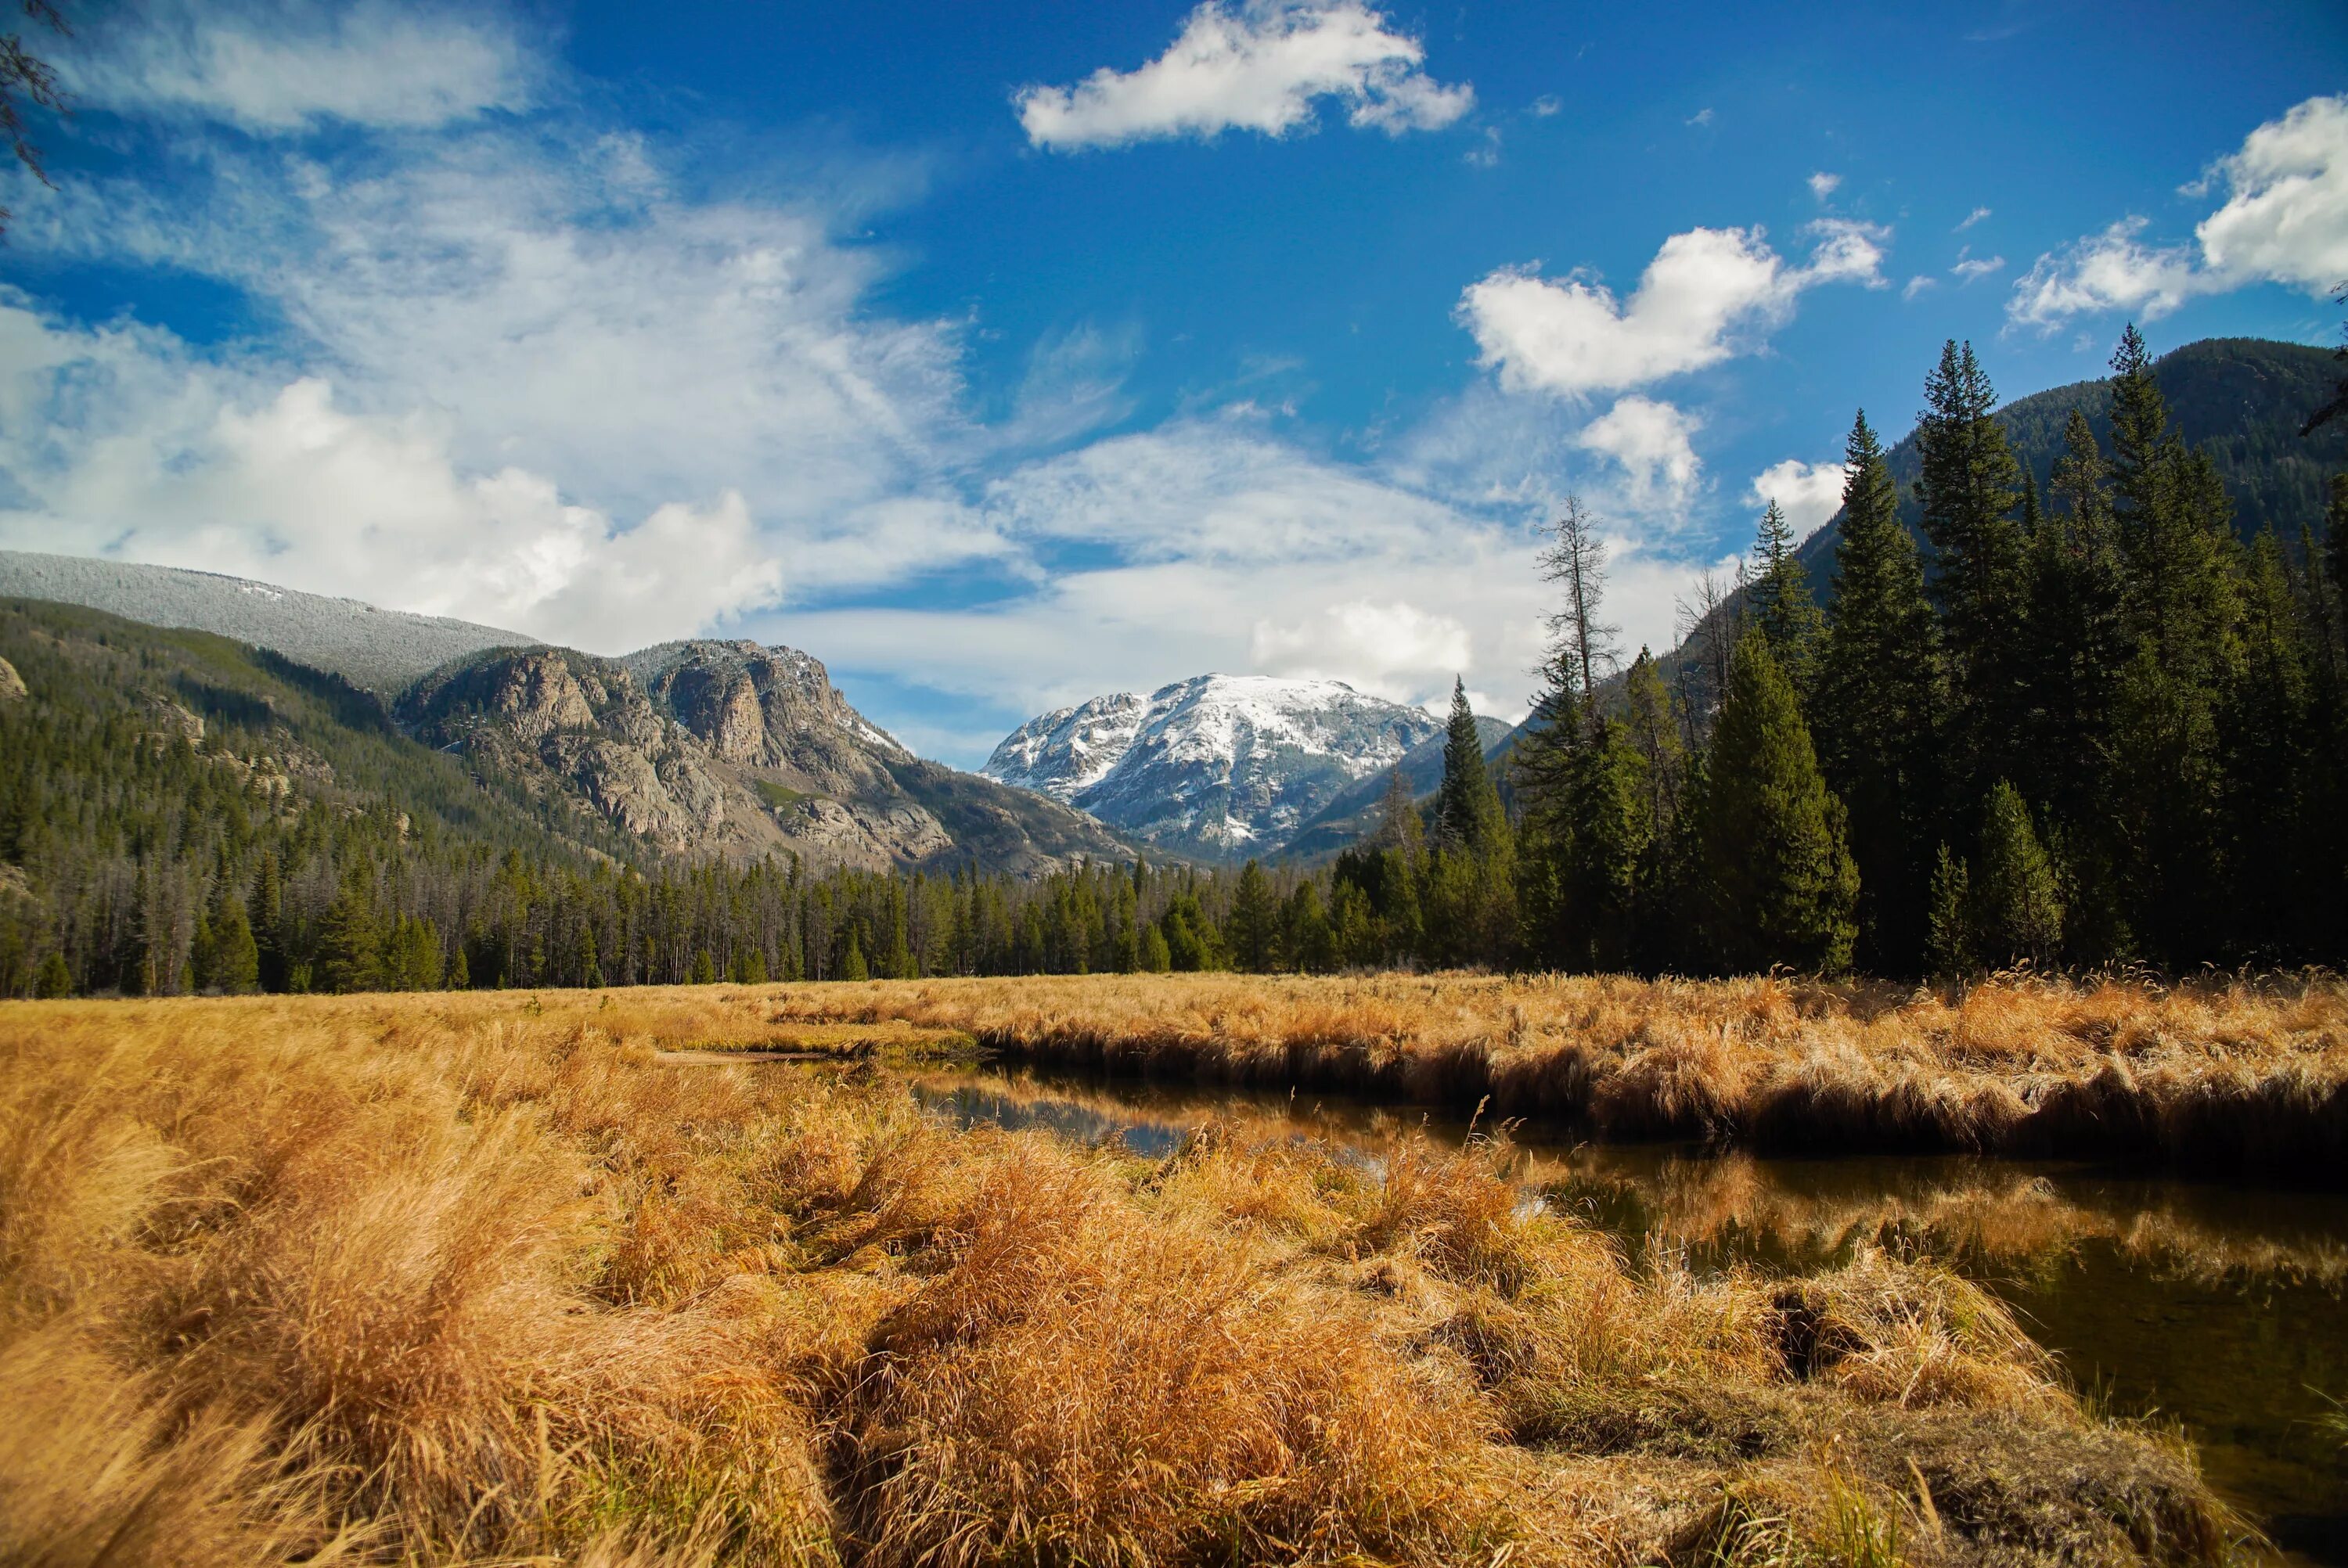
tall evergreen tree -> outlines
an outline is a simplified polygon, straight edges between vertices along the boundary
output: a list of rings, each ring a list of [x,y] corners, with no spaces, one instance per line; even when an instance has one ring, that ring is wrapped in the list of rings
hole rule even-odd
[[[319,924],[317,983],[329,991],[345,992],[375,990],[382,985],[383,933],[366,867],[355,866]]]
[[[2002,968],[2024,960],[2043,968],[2057,959],[2062,945],[2064,909],[2054,866],[2037,837],[2027,804],[2010,783],[1999,780],[1986,799],[1980,835],[1980,874],[1972,889],[1975,904],[1972,927],[1978,955],[1985,963]]]
[[[1699,794],[1693,799],[1705,938],[1716,962],[1731,971],[1758,970],[1780,964],[1829,974],[1848,968],[1854,945],[1859,879],[1847,850],[1844,809],[1826,785],[1792,686],[1776,662],[1765,631],[1749,630],[1736,650]]]
[[[1437,801],[1436,826],[1438,844],[1445,849],[1480,851],[1506,829],[1505,817],[1484,752],[1481,736],[1461,680],[1456,679],[1445,743],[1443,775]]]
[[[1751,580],[1746,592],[1754,621],[1767,634],[1773,653],[1798,694],[1806,696],[1811,691],[1818,647],[1824,631],[1824,617],[1818,605],[1806,570],[1799,561],[1791,525],[1777,500],[1769,499],[1757,527]]]
[[[1922,955],[1931,819],[1940,794],[1935,733],[1943,702],[1939,638],[1914,541],[1899,516],[1898,496],[1880,442],[1861,411],[1847,440],[1841,531],[1837,545],[1835,589],[1812,708],[1820,761],[1829,785],[1849,808],[1850,850],[1861,880],[1859,957],[1868,964],[1898,972],[1916,964]]]
[[[1921,469],[1916,487],[1926,534],[1937,552],[1936,595],[1941,606],[1943,636],[1951,661],[1962,772],[1975,778],[2001,776],[2014,770],[2018,723],[2025,696],[2016,658],[2024,596],[2023,539],[2013,518],[2020,472],[1994,415],[1995,394],[1972,347],[1951,340],[1925,386],[1927,402],[1915,432]]]
[[[1251,857],[1244,865],[1235,888],[1228,927],[1233,966],[1248,972],[1269,972],[1279,966],[1280,916],[1276,896],[1260,863]]]

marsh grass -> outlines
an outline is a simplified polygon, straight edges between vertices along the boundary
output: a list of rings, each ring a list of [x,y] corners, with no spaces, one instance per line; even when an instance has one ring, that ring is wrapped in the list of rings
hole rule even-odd
[[[983,1046],[1030,1061],[1183,1082],[1338,1091],[1578,1126],[1600,1136],[1688,1138],[1801,1152],[1962,1153],[2134,1160],[2322,1182],[2348,1181],[2348,984],[2328,974],[2158,985],[2140,979],[2008,977],[1952,991],[1765,977],[1725,981],[1642,980],[1621,977],[1259,977],[1194,975],[923,981],[779,988],[776,1018],[916,1023],[966,1031]]]
[[[2093,1418],[1997,1305],[1947,1272],[1877,1251],[1805,1280],[1693,1272],[1666,1250],[1628,1259],[1606,1236],[1526,1196],[1505,1142],[1447,1152],[1405,1132],[1367,1162],[1244,1119],[1210,1122],[1163,1160],[932,1119],[891,1072],[869,1060],[839,1071],[663,1064],[654,1044],[782,1038],[799,993],[707,987],[644,993],[26,1004],[0,1007],[0,1562],[219,1565],[276,1562],[698,1563],[1700,1563],[2216,1562],[2232,1527],[2175,1439]]]

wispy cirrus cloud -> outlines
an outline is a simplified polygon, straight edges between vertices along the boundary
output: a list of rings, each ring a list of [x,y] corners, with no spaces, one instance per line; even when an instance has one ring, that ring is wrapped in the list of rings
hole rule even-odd
[[[1033,146],[1056,150],[1114,148],[1147,139],[1186,137],[1210,138],[1233,128],[1278,137],[1316,124],[1318,102],[1331,97],[1344,103],[1350,124],[1395,134],[1451,125],[1472,108],[1475,94],[1468,84],[1444,85],[1425,72],[1425,45],[1361,0],[1251,0],[1239,7],[1208,0],[1189,15],[1179,36],[1159,57],[1128,72],[1103,67],[1072,87],[1027,86],[1013,97],[1020,122]]]
[[[540,59],[508,20],[489,9],[369,0],[333,8],[285,4],[209,7],[181,0],[149,0],[115,26],[89,29],[88,47],[63,53],[58,65],[76,97],[94,107],[126,113],[215,120],[263,135],[300,132],[330,121],[372,128],[425,128],[529,107],[544,79]]]

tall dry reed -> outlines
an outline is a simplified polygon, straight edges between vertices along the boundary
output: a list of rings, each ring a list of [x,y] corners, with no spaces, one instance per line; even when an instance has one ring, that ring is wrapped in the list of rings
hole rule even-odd
[[[1523,1197],[1504,1144],[1448,1153],[1402,1136],[1367,1163],[1292,1138],[1285,1124],[1215,1123],[1162,1161],[932,1120],[887,1071],[671,1064],[664,1047],[783,1042],[798,1025],[769,989],[626,994],[7,1005],[0,1009],[0,1561],[55,1563],[743,1563],[1698,1562],[1735,1532],[1830,1562],[1857,1518],[1897,1529],[1911,1563],[2214,1561],[2229,1526],[2177,1442],[2091,1419],[1998,1307],[1946,1274],[1877,1254],[1809,1281],[1695,1276],[1667,1254],[1626,1260],[1602,1235]]]

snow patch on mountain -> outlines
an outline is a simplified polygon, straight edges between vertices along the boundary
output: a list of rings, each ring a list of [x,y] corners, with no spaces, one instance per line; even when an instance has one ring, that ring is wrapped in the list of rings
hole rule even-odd
[[[1392,766],[1413,748],[1441,732],[1442,723],[1426,712],[1367,695],[1341,682],[1210,674],[1173,683],[1145,696],[1118,692],[1037,716],[1003,740],[982,770],[986,776],[1076,805],[1107,824],[1164,847],[1220,859],[1275,849],[1341,791]]]

